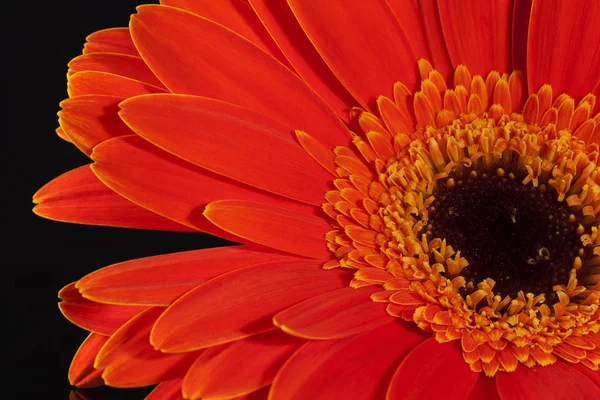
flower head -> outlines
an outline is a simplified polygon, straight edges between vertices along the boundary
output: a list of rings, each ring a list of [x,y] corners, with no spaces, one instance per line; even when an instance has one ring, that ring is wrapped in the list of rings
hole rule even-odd
[[[346,2],[258,1],[198,2],[171,0],[139,7],[128,28],[109,29],[89,35],[83,54],[70,62],[68,97],[61,105],[59,135],[90,156],[94,162],[55,179],[35,194],[36,212],[44,217],[74,222],[166,230],[201,231],[235,241],[242,245],[151,257],[108,266],[68,285],[60,292],[62,312],[70,321],[92,332],[74,358],[68,377],[74,385],[130,387],[159,384],[148,398],[243,398],[296,399],[319,398],[544,398],[597,398],[600,394],[600,169],[598,162],[600,122],[595,99],[600,86],[600,34],[593,23],[600,15],[597,3],[559,1],[426,1],[366,0]]]

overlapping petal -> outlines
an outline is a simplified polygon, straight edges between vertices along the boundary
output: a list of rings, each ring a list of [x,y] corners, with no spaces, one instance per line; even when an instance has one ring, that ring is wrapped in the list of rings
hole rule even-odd
[[[348,142],[349,135],[345,127],[326,104],[297,76],[259,48],[234,33],[211,21],[175,8],[162,6],[146,5],[138,8],[138,14],[133,16],[130,27],[133,39],[142,57],[157,76],[172,92],[199,95],[222,100],[251,109],[288,125],[309,131],[330,148]]]
[[[153,213],[131,202],[114,192],[101,182],[92,172],[89,166],[82,166],[56,178],[37,191],[32,200],[38,205],[33,209],[35,213],[46,218],[75,223],[149,229],[175,231],[192,231],[194,230]]]
[[[107,304],[141,305],[152,306],[167,306],[190,290],[212,278],[240,268],[263,263],[279,261],[284,262],[297,259],[290,255],[253,249],[246,246],[225,247],[169,254],[137,259],[108,266],[85,276],[76,283],[77,290],[87,299]]]
[[[166,95],[140,96],[121,103],[121,117],[131,129],[157,146],[190,162],[230,178],[287,197],[319,206],[322,201],[322,193],[329,189],[331,175],[311,159],[295,140],[293,128],[246,109],[216,100],[194,96]],[[314,183],[308,186],[303,183],[310,180]],[[219,151],[226,148],[228,152]]]
[[[208,347],[229,342],[276,329],[271,320],[275,313],[308,298],[347,286],[349,277],[345,271],[333,271],[327,274],[322,273],[321,262],[313,260],[303,261],[275,262],[242,268],[219,276],[197,287],[173,303],[158,320],[152,332],[151,341],[156,347],[169,352],[179,352]],[[202,314],[196,311],[203,310]]]

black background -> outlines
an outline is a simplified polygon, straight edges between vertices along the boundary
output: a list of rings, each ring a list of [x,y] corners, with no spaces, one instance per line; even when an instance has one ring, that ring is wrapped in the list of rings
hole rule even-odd
[[[130,16],[139,2],[127,0],[64,0],[36,2],[12,2],[2,10],[3,50],[0,57],[3,77],[2,125],[4,138],[2,142],[2,208],[5,215],[1,238],[3,258],[2,267],[8,275],[9,292],[3,291],[4,322],[2,328],[4,367],[10,370],[3,374],[5,388],[2,398],[29,399],[68,399],[71,389],[66,376],[70,360],[87,333],[64,319],[57,307],[57,292],[63,286],[102,266],[134,258],[178,251],[215,246],[223,242],[203,234],[160,232],[69,224],[42,219],[31,212],[31,198],[37,189],[53,178],[75,167],[89,163],[88,159],[73,146],[56,136],[58,103],[66,97],[66,66],[70,59],[80,54],[86,36],[96,30],[127,25]],[[141,399],[150,389],[122,390],[102,388],[83,391],[91,399]]]

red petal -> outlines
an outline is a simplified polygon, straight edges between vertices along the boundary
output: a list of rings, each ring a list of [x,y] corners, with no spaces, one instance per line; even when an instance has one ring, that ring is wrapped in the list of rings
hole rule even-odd
[[[165,90],[150,84],[110,73],[94,71],[81,71],[69,77],[67,90],[70,97],[94,94],[99,94],[126,97],[130,97],[142,94],[158,93],[165,92]]]
[[[68,376],[70,384],[81,388],[101,386],[104,383],[101,376],[103,371],[94,368],[94,361],[98,352],[109,338],[106,336],[91,333],[90,334],[81,345],[74,356],[69,369]]]
[[[195,96],[169,95],[139,96],[123,102],[120,115],[132,130],[159,147],[192,163],[241,182],[281,195],[316,205],[321,205],[324,193],[330,188],[331,175],[316,163],[297,143],[293,129],[247,109],[219,101]]]
[[[61,127],[70,140],[84,153],[89,156],[95,146],[104,141],[113,137],[134,134],[123,122],[118,115],[119,109],[118,104],[125,98],[120,96],[100,95],[86,95],[73,98],[67,99],[60,103],[62,109],[58,114]]]
[[[386,312],[387,303],[373,302],[370,298],[371,294],[382,289],[370,287],[355,289],[347,287],[306,300],[279,313],[273,319],[274,323],[286,332],[299,337],[310,339],[335,339],[361,333],[387,323],[395,319]]]
[[[415,52],[416,57],[419,59],[423,58],[431,61],[431,57],[429,49],[425,30],[422,23],[418,2],[414,1],[398,0],[388,0],[388,4],[393,11]]]
[[[530,368],[520,365],[515,372],[505,373],[499,373],[496,378],[496,383],[501,400],[556,399],[589,399],[600,398],[600,388],[584,375],[562,362],[558,361],[551,366]]]
[[[411,351],[397,369],[393,377],[386,398],[395,399],[433,399],[438,398],[462,400],[468,397],[476,384],[479,374],[472,371],[462,357],[460,347],[456,342],[441,344],[431,337]]]
[[[568,366],[578,371],[589,378],[591,380],[600,388],[600,374],[598,371],[594,371],[591,369],[579,363],[575,364],[568,364]]]
[[[288,2],[300,24],[325,61],[348,90],[364,106],[377,111],[376,101],[377,96],[384,95],[391,98],[393,84],[397,81],[401,81],[411,89],[415,89],[417,81],[415,71],[417,58],[409,41],[390,8],[385,2],[373,0],[348,0],[343,2],[327,1],[307,1],[289,0]]]
[[[528,46],[527,71],[528,83],[530,92],[536,91],[544,84],[548,83],[552,85],[553,92],[557,94],[566,93],[575,98],[579,98],[593,91],[600,80],[600,31],[597,24],[600,19],[600,2],[592,1],[552,0],[541,0],[533,2],[529,32]]]
[[[111,335],[130,319],[147,309],[146,307],[130,306],[120,306],[97,303],[84,299],[75,287],[75,283],[71,283],[61,290],[59,297],[64,300],[59,303],[60,310],[66,318],[74,324],[82,328],[95,333],[103,335]]]
[[[162,0],[160,4],[181,8],[218,23],[242,36],[284,64],[289,65],[286,59],[266,30],[257,16],[248,4],[241,4],[239,0],[222,0],[218,1],[210,0]]]
[[[227,272],[240,268],[261,263],[294,259],[293,256],[275,253],[267,253],[251,249],[246,246],[232,246],[226,247],[184,252],[137,259],[109,266],[89,274],[77,282],[77,288],[86,298],[101,302],[138,305],[169,305],[179,297],[188,291],[210,279]]]
[[[383,398],[393,371],[405,353],[423,339],[422,333],[416,330],[408,330],[404,325],[397,323],[390,323],[352,338],[326,341],[310,341],[298,350],[288,361],[280,371],[273,383],[270,396],[270,400],[339,399],[367,400]]]
[[[254,110],[294,128],[305,130],[331,148],[337,145],[348,143],[350,136],[344,125],[318,96],[300,79],[288,69],[258,48],[229,30],[211,21],[178,9],[154,5],[138,6],[138,14],[133,16],[130,24],[133,38],[143,58],[165,85],[175,93],[194,94],[222,100]]]
[[[131,38],[128,28],[112,28],[95,32],[87,37],[85,45],[84,44],[83,54],[102,52],[107,52],[125,54],[137,56],[139,55]]]
[[[208,349],[202,354],[190,368],[184,379],[183,390],[186,398],[229,398],[253,392],[271,383],[280,368],[293,352],[297,350],[305,341],[290,336],[280,331],[272,331]]]
[[[78,72],[85,71],[93,71],[106,72],[143,82],[159,87],[164,88],[162,84],[151,71],[140,57],[123,54],[111,53],[94,53],[90,54],[85,54],[75,58],[69,62],[69,66],[68,77]]]
[[[49,219],[75,223],[173,231],[191,231],[191,229],[146,210],[122,197],[107,187],[93,174],[88,164],[68,172],[54,179],[41,188],[33,197],[33,201],[38,204],[33,210],[36,214]]]
[[[438,0],[439,13],[447,48],[454,67],[460,64],[466,65],[471,73],[485,76],[494,69],[501,73],[511,71],[511,60],[510,35],[512,22],[511,5],[509,1],[482,2],[478,0],[465,0],[457,2],[449,0]]]
[[[273,329],[272,316],[283,309],[308,298],[346,286],[350,278],[342,271],[323,271],[320,262],[310,260],[293,262],[278,262],[253,266],[236,270],[219,276],[203,284],[189,292],[170,306],[157,322],[150,338],[154,346],[164,351],[188,351],[192,349],[204,348],[236,340]]]
[[[149,336],[154,323],[165,309],[161,307],[153,307],[137,315],[115,332],[100,351],[96,359],[95,367],[104,369],[102,376],[107,385],[118,387],[133,387],[150,385],[181,377],[186,373],[190,366],[198,356],[199,352],[176,354],[166,354],[156,350],[150,345]]]
[[[320,217],[297,214],[285,209],[264,204],[241,200],[221,200],[209,204],[204,211],[206,218],[221,229],[237,236],[265,246],[303,256],[326,260],[332,255],[326,246],[325,235],[331,229],[328,223]]]
[[[283,207],[299,215],[314,215],[315,207],[275,196],[219,176],[170,155],[137,136],[128,136],[108,140],[95,148],[92,157],[96,162],[92,167],[97,176],[109,187],[128,199],[156,213],[185,225],[231,240],[241,240],[215,227],[201,214],[208,202],[225,198],[236,198],[252,200]]]
[[[144,400],[182,400],[182,385],[183,379],[172,379],[174,380],[163,381],[155,388],[152,391]]]
[[[301,28],[286,2],[275,0],[252,0],[251,5],[277,43],[298,73],[327,103],[343,120],[347,121],[349,117],[349,109],[357,103],[335,76],[323,60]]]
[[[512,51],[513,69],[521,71],[526,77],[527,46],[530,17],[533,0],[514,0],[513,7],[512,36]]]
[[[486,376],[482,373],[480,373],[477,382],[469,396],[467,400],[480,400],[484,399],[489,400],[500,400],[496,386],[495,378],[490,378]]]
[[[451,77],[453,73],[447,48],[444,40],[444,36],[440,21],[439,12],[436,0],[420,0],[419,5],[422,23],[425,31],[425,35],[428,41],[428,45],[432,58],[432,63],[434,67],[440,71],[447,80]]]

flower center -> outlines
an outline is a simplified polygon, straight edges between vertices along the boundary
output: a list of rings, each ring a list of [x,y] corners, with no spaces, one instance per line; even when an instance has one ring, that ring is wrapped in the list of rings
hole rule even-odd
[[[452,89],[427,61],[420,60],[421,90],[413,94],[399,82],[394,87],[394,100],[381,96],[377,101],[379,116],[356,108],[350,113],[357,121],[354,148],[335,147],[335,189],[326,193],[323,209],[331,218],[333,229],[325,237],[335,258],[325,264],[325,268],[344,267],[356,270],[351,286],[355,288],[373,286],[372,301],[385,303],[388,314],[412,322],[442,342],[460,339],[464,358],[472,370],[492,376],[499,371],[514,371],[519,363],[529,366],[553,364],[558,358],[599,370],[600,357],[594,337],[600,330],[600,190],[599,146],[590,139],[600,137],[600,115],[590,115],[596,103],[592,94],[578,102],[564,94],[554,99],[547,84],[525,100],[523,76],[518,72],[471,77],[464,65],[456,68]]]
[[[453,173],[434,192],[435,200],[429,208],[429,218],[426,232],[429,240],[443,237],[469,261],[469,265],[459,273],[466,279],[466,285],[459,291],[463,295],[474,293],[477,284],[487,278],[495,280],[494,293],[503,297],[507,295],[516,299],[519,291],[545,295],[547,303],[551,304],[557,301],[552,286],[568,281],[571,268],[576,257],[584,255],[582,244],[577,231],[577,220],[574,215],[556,200],[556,193],[545,185],[536,188],[522,184],[513,172],[508,173],[502,167],[488,173],[474,168],[461,174]]]

